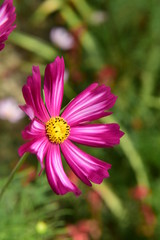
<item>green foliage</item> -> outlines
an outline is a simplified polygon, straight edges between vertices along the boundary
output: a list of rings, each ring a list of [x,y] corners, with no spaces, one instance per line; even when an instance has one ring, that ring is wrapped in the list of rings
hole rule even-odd
[[[0,213],[1,218],[0,225],[0,240],[21,239],[27,240],[30,239],[48,239],[52,236],[56,237],[60,231],[62,235],[63,231],[65,233],[63,217],[66,213],[65,208],[61,210],[56,197],[54,194],[50,194],[46,180],[43,176],[33,183],[28,185],[24,187],[24,182],[21,182],[25,176],[23,172],[23,174],[17,174],[16,180],[13,181],[12,186],[8,190],[4,196],[1,202]],[[2,181],[1,184],[2,187]]]
[[[110,117],[104,118],[101,122],[118,122],[126,133],[121,141],[120,146],[110,149],[100,149],[81,147],[87,152],[103,160],[111,163],[110,177],[100,186],[93,186],[94,193],[99,194],[100,206],[96,211],[97,198],[90,198],[90,189],[81,183],[80,187],[83,193],[81,197],[76,198],[70,194],[64,197],[58,197],[53,194],[43,175],[26,186],[22,187],[22,179],[26,177],[25,171],[20,172],[5,194],[0,209],[0,240],[39,239],[74,239],[73,235],[66,233],[65,227],[72,223],[78,228],[80,222],[90,218],[96,221],[100,235],[96,239],[96,234],[88,233],[88,239],[116,240],[139,239],[160,239],[160,210],[159,206],[160,188],[160,163],[159,159],[160,151],[159,123],[160,119],[159,111],[160,107],[160,85],[159,81],[160,65],[160,30],[159,25],[160,5],[158,0],[149,1],[109,0],[51,0],[39,1],[15,0],[17,15],[17,28],[10,36],[5,49],[1,54],[0,77],[0,97],[12,96],[16,98],[18,102],[23,103],[20,94],[21,88],[30,74],[32,65],[41,65],[41,70],[43,75],[44,66],[58,55],[64,56],[66,66],[69,70],[69,80],[65,83],[63,107],[67,103],[92,82],[98,81],[111,86],[113,92],[119,97],[114,109],[114,119]],[[17,156],[17,148],[21,144],[20,131],[26,125],[27,119],[14,125],[0,120],[1,137],[0,155],[1,167],[0,174],[4,177],[9,173]],[[65,51],[61,49],[55,44],[51,43],[49,35],[52,27],[62,26],[72,33],[75,39],[76,43],[73,49]],[[138,200],[131,193],[133,188],[142,185],[148,190],[146,196]],[[95,22],[96,11],[103,13],[102,22]],[[28,165],[35,168],[37,164],[36,159],[28,160]],[[113,69],[114,74],[107,75],[106,71]],[[2,177],[1,186],[4,180]]]

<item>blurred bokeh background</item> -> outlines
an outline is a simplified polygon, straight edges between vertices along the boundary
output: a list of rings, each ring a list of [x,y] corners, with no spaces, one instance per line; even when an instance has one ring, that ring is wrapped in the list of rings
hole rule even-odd
[[[19,159],[17,149],[23,142],[21,135],[21,131],[29,122],[17,106],[24,103],[22,96],[21,89],[26,80],[27,76],[31,74],[32,65],[39,65],[41,70],[42,78],[46,64],[54,60],[57,55],[63,56],[65,60],[65,87],[63,105],[65,105],[88,85],[96,81],[110,86],[114,94],[119,97],[113,109],[114,114],[107,118],[103,118],[101,122],[118,122],[125,133],[120,145],[112,149],[101,149],[82,147],[86,152],[112,164],[110,172],[110,178],[105,180],[102,185],[95,185],[91,188],[87,187],[78,180],[68,167],[64,166],[68,175],[81,189],[83,193],[78,199],[71,194],[64,196],[56,196],[49,187],[44,173],[38,178],[39,167],[35,156],[31,155],[20,169],[6,191],[0,204],[0,240],[64,240],[72,239],[77,240],[97,240],[160,239],[160,142],[160,96],[160,8],[159,0],[148,1],[144,0],[49,0],[14,0],[17,17],[16,21],[17,27],[9,37],[4,50],[0,52],[0,186],[2,186]]]

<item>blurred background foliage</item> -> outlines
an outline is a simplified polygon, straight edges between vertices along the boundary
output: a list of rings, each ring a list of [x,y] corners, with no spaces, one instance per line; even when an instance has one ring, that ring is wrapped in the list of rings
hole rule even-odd
[[[17,18],[16,22],[17,28],[10,36],[5,48],[0,54],[0,177],[1,187],[18,160],[17,149],[22,143],[21,131],[28,122],[27,118],[17,109],[17,105],[23,103],[21,89],[31,71],[32,65],[39,65],[43,76],[46,64],[54,60],[57,55],[64,56],[66,68],[65,78],[64,106],[83,89],[94,81],[108,85],[112,88],[112,92],[118,96],[118,100],[113,110],[113,116],[101,119],[101,122],[118,122],[125,132],[120,145],[112,149],[100,149],[81,147],[87,152],[103,160],[111,163],[110,178],[104,181],[103,185],[95,185],[91,188],[84,186],[65,165],[71,180],[80,186],[83,193],[78,199],[71,194],[64,196],[57,196],[51,191],[44,174],[38,178],[39,167],[35,156],[30,156],[18,173],[6,192],[0,204],[0,240],[38,239],[49,240],[54,239],[95,240],[160,239],[160,209],[159,205],[160,193],[160,163],[159,159],[160,153],[160,116],[159,112],[160,106],[160,83],[159,79],[160,71],[160,25],[159,21],[160,11],[160,5],[158,0],[146,1],[112,0],[15,0]]]

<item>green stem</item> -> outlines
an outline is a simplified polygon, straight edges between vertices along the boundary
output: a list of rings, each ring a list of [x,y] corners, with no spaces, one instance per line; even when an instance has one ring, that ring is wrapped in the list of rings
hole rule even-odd
[[[122,220],[124,220],[127,215],[127,212],[124,205],[123,205],[121,200],[112,190],[107,184],[103,182],[99,185],[93,184],[93,187],[95,191],[97,191],[104,201],[105,203],[116,218],[117,218],[121,221]]]
[[[14,168],[9,176],[8,180],[7,181],[3,187],[2,188],[0,192],[0,201],[5,191],[12,180],[15,174],[22,164],[26,159],[28,157],[29,153],[25,153],[20,159]]]
[[[139,153],[134,146],[130,137],[126,129],[124,129],[121,125],[122,132],[123,130],[125,134],[124,136],[121,140],[120,147],[121,147],[129,162],[135,174],[135,175],[138,185],[144,185],[149,188],[149,181],[145,168],[143,161]],[[104,123],[109,122],[117,122],[117,121],[114,117],[110,116],[109,117],[100,119],[100,122]]]
[[[134,170],[138,185],[140,186],[143,185],[149,188],[149,184],[150,185],[148,177],[146,171],[143,161],[140,155],[136,149],[135,148],[127,132],[124,129],[125,135],[123,139],[122,137],[121,143],[121,147],[123,151],[127,157],[128,160],[133,170]]]
[[[145,101],[145,102],[148,107],[160,109],[160,97],[148,96]]]
[[[12,35],[11,34],[9,39],[10,41],[11,42],[19,47],[20,47],[37,55],[48,61],[50,61],[55,57],[57,56],[57,52],[55,48],[50,44],[34,36],[18,31],[14,31]]]

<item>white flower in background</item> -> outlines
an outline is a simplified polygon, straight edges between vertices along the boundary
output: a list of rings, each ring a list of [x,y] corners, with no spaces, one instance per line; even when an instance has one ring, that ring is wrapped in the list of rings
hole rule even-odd
[[[75,43],[74,37],[73,37],[71,33],[66,30],[65,28],[61,27],[54,27],[56,28],[52,28],[52,30],[50,32],[50,38],[52,42],[53,43],[58,47],[62,49],[63,50],[69,50],[73,48]]]
[[[99,11],[101,10],[93,12],[93,14],[91,16],[90,20],[92,24],[96,24],[96,25],[100,24],[104,22],[108,19],[108,16],[106,12],[104,11]]]
[[[11,123],[15,123],[22,119],[24,116],[24,114],[20,108],[19,108],[17,103],[15,99],[11,98],[7,98],[0,100],[0,119],[5,120],[7,120],[11,122]]]

